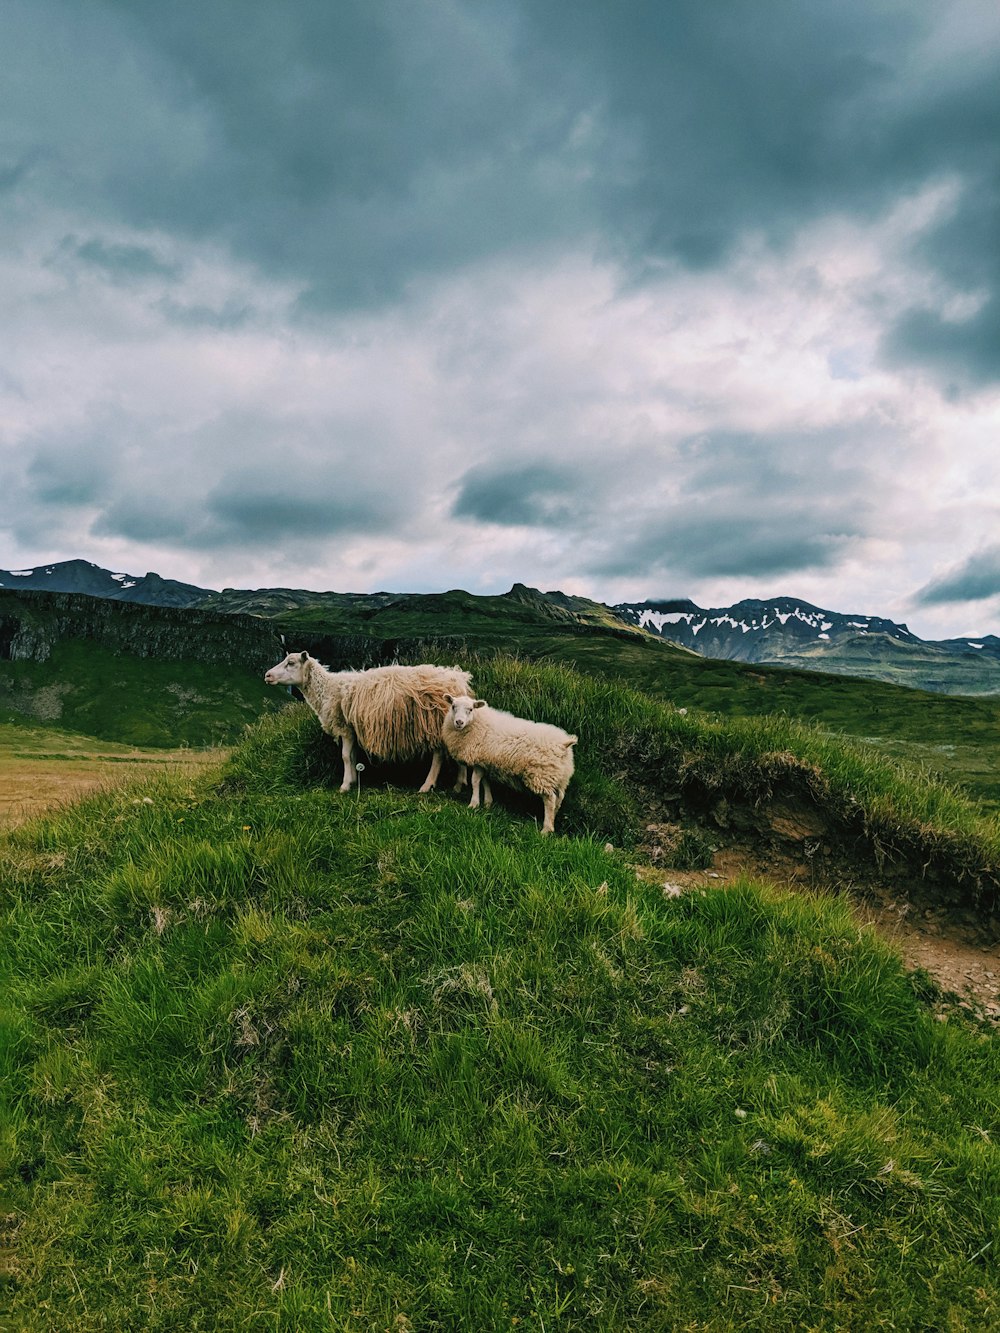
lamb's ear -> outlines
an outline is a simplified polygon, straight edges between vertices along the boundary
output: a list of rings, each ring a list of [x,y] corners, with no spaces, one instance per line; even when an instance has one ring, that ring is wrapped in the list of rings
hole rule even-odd
[[[451,695],[446,693],[443,697],[449,706],[454,703],[454,699]]]
[[[473,701],[473,708],[476,709],[486,706],[486,700],[478,699]]]
[[[566,749],[572,748],[578,741],[578,737],[574,736],[569,736],[564,743]]]
[[[300,662],[305,663],[308,658],[308,651],[302,651],[300,655]]]

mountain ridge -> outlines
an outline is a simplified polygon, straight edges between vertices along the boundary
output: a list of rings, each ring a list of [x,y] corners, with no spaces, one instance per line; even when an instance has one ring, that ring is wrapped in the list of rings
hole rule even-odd
[[[727,607],[703,608],[688,599],[657,600],[617,604],[611,609],[626,621],[706,657],[843,674],[907,684],[938,692],[972,694],[1000,694],[1000,638],[994,635],[958,637],[945,640],[923,640],[902,623],[870,614],[833,612],[792,596],[766,599],[744,599]]]
[[[937,692],[974,695],[1000,694],[1000,636],[989,634],[924,641],[905,624],[877,615],[830,611],[796,597],[747,598],[725,607],[704,608],[687,598],[641,600],[610,605],[556,590],[543,592],[518,581],[504,594],[478,595],[459,589],[434,593],[353,593],[282,587],[213,590],[167,578],[151,571],[142,576],[107,570],[85,560],[69,560],[18,570],[0,570],[0,589],[63,592],[119,601],[296,622],[313,633],[329,626],[340,632],[376,632],[402,618],[428,620],[426,635],[434,634],[433,623],[442,618],[496,623],[526,615],[566,626],[607,632],[648,634],[703,657],[869,678]],[[398,631],[384,628],[389,638]]]

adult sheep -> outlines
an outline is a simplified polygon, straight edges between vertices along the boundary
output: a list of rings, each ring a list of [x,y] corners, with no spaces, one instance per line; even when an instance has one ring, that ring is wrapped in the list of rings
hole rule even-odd
[[[340,741],[345,771],[340,791],[349,791],[357,781],[356,755],[358,744],[376,760],[403,762],[431,752],[431,768],[420,792],[428,792],[436,785],[445,753],[440,736],[449,692],[469,690],[471,675],[460,668],[431,665],[378,667],[359,672],[331,672],[306,652],[292,653],[265,674],[265,683],[297,687],[327,733]],[[465,786],[465,767],[460,765],[458,786]]]
[[[442,729],[443,743],[456,762],[472,766],[472,797],[469,808],[479,807],[481,786],[486,807],[493,802],[488,776],[494,776],[510,785],[526,789],[542,797],[544,812],[542,835],[554,832],[554,821],[574,770],[573,748],[578,738],[553,725],[531,721],[491,707],[485,701],[466,695],[448,696],[448,709]]]

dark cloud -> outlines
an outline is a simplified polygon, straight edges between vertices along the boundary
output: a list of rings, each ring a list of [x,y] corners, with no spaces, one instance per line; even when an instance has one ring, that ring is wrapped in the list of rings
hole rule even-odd
[[[91,505],[107,494],[121,468],[123,423],[120,414],[110,411],[99,411],[83,423],[25,441],[22,453],[24,464],[23,481],[10,484],[16,491],[14,498],[15,507],[25,509],[47,504],[62,509]]]
[[[1000,545],[994,545],[976,552],[961,565],[950,572],[930,582],[917,592],[914,599],[919,606],[930,606],[939,604],[980,601],[1000,594]]]
[[[225,300],[214,306],[203,303],[186,303],[165,296],[155,303],[155,307],[170,324],[192,329],[211,329],[228,332],[240,330],[252,325],[256,317],[256,311],[251,302],[232,298]]]
[[[864,534],[862,525],[847,515],[820,511],[809,513],[787,503],[775,503],[767,514],[694,502],[633,525],[617,524],[618,542],[588,566],[595,575],[620,577],[675,574],[690,578],[767,576],[830,568],[842,558],[848,545]]]
[[[678,449],[686,492],[692,495],[739,498],[748,505],[764,505],[785,498],[808,509],[825,502],[832,492],[850,506],[866,508],[865,494],[871,482],[863,459],[890,439],[884,427],[868,422],[850,426],[759,435],[739,432],[709,432],[683,440]]]
[[[613,129],[603,142],[602,199],[608,215],[632,248],[632,259],[666,258],[697,268],[718,263],[742,234],[762,228],[778,241],[803,220],[827,210],[832,199],[865,210],[878,205],[899,182],[922,168],[891,156],[886,139],[899,113],[894,105],[909,54],[927,26],[911,5],[850,2],[835,6],[780,0],[769,7],[767,23],[756,23],[742,6],[685,0],[669,5],[643,0],[624,7],[583,0],[568,12],[539,1],[528,7],[549,51],[559,50],[589,72],[586,84],[599,100]]]
[[[648,475],[647,495],[640,492],[629,507],[619,495],[607,551],[595,557],[591,566],[594,573],[624,577],[659,571],[698,577],[779,575],[800,570],[828,569],[838,562],[850,545],[868,534],[877,520],[871,475],[857,455],[872,448],[879,432],[838,429],[764,436],[732,433],[707,433],[682,441],[663,473],[674,478],[676,494],[655,510],[649,504],[654,478]],[[866,434],[870,441],[859,446],[859,436]]]
[[[996,238],[1000,95],[995,63],[998,33],[987,25],[981,49],[934,63],[941,33],[967,13],[961,2],[946,13],[905,0],[772,0],[765,24],[734,3],[580,0],[570,7],[532,0],[496,7],[428,0],[298,0],[290,5],[244,0],[237,20],[228,6],[125,0],[84,8],[58,0],[14,1],[0,24],[0,36],[33,72],[29,82],[14,59],[7,92],[10,180],[27,189],[24,162],[41,195],[72,198],[95,216],[217,243],[297,287],[302,317],[377,305],[403,296],[412,282],[496,254],[581,245],[615,257],[637,282],[666,264],[694,270],[718,267],[748,233],[780,246],[805,223],[833,212],[875,217],[905,193],[952,176],[964,186],[956,214],[924,240],[923,258],[950,281],[1000,299]],[[886,357],[951,368],[968,355],[972,380],[993,378],[994,316],[955,330],[918,306],[886,340]],[[79,256],[114,276],[161,271],[162,260],[141,248],[97,239],[81,242]]]
[[[253,473],[228,476],[208,499],[205,512],[213,522],[209,527],[208,544],[238,544],[286,539],[291,543],[300,538],[329,539],[341,534],[382,533],[392,528],[401,516],[398,494],[348,480],[331,478],[325,487],[317,490],[308,477],[287,477],[280,481]]]
[[[207,552],[307,538],[321,544],[343,535],[382,534],[401,528],[420,507],[421,490],[403,459],[387,470],[384,446],[365,424],[328,416],[319,419],[244,410],[224,413],[184,434],[158,438],[140,456],[125,448],[120,466],[103,480],[92,530],[98,536],[169,544]],[[123,436],[135,431],[135,422],[117,426]]]
[[[520,525],[562,527],[580,518],[581,500],[590,492],[590,484],[580,470],[542,464],[506,469],[491,466],[474,468],[465,474],[452,510],[455,517],[508,526]]]
[[[586,223],[585,197],[573,184],[580,154],[570,143],[577,108],[526,84],[512,57],[516,12],[419,0],[400,7],[389,0],[305,0],[283,7],[247,0],[236,23],[230,10],[213,6],[112,4],[110,41],[138,59],[166,113],[149,117],[154,150],[109,175],[103,184],[117,211],[139,226],[163,226],[195,236],[217,236],[267,271],[301,282],[304,312],[378,304],[399,294],[412,277],[454,268],[469,260],[527,243],[534,246]],[[185,159],[162,140],[174,119],[196,122]]]
[[[975,314],[965,319],[946,319],[939,312],[925,307],[912,309],[901,318],[887,335],[883,345],[885,360],[892,365],[926,365],[934,369],[945,384],[960,389],[965,386],[974,388],[994,382],[1000,377],[1000,283],[996,294],[988,299]]]
[[[301,0],[287,6],[245,0],[237,22],[227,7],[118,0],[85,13],[45,0],[34,8],[18,7],[21,41],[33,40],[50,106],[27,121],[52,125],[50,183],[65,179],[133,224],[219,239],[266,270],[301,283],[303,311],[374,304],[400,295],[415,276],[449,270],[486,255],[577,240],[615,253],[636,276],[665,261],[696,269],[720,265],[747,232],[781,243],[805,222],[834,210],[872,216],[904,192],[953,173],[984,178],[996,146],[1000,91],[989,49],[951,69],[951,81],[922,69],[935,38],[933,10],[901,0],[774,1],[763,24],[732,3],[580,0],[570,8],[529,0],[503,7],[388,0]],[[134,99],[127,123],[99,88],[81,118],[81,83],[107,79],[106,65],[130,71],[119,92]],[[986,231],[962,248],[971,272],[995,245]],[[953,248],[944,233],[927,258],[944,266]],[[95,149],[85,149],[71,118],[81,119]],[[54,30],[70,34],[46,49],[42,36]],[[79,66],[64,69],[70,40]]]
[[[152,494],[125,484],[118,495],[104,500],[101,511],[91,524],[91,532],[98,537],[122,538],[141,543],[163,543],[197,549],[204,545],[199,530],[199,513],[182,495],[160,491]]]
[[[87,266],[98,270],[115,280],[125,281],[154,277],[177,277],[180,268],[175,264],[164,261],[148,247],[130,244],[110,243],[96,237],[82,242],[74,237],[67,237],[59,248],[63,256],[69,256]]]

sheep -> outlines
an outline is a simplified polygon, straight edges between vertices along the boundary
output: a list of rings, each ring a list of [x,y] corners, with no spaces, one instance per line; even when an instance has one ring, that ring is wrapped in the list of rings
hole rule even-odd
[[[373,759],[404,761],[432,751],[432,765],[420,792],[425,793],[435,788],[445,753],[441,742],[441,725],[448,706],[445,692],[469,690],[471,682],[470,674],[460,668],[431,665],[378,667],[359,672],[331,672],[305,652],[291,654],[265,674],[265,683],[297,686],[327,733],[340,740],[345,773],[340,791],[349,791],[357,781],[356,752],[358,743]],[[456,791],[467,784],[465,766],[460,764]]]
[[[356,737],[342,710],[345,692],[361,673],[357,672],[332,672],[304,651],[300,653],[289,653],[284,660],[268,670],[264,676],[265,684],[291,686],[298,688],[325,732],[340,742],[345,774],[339,791],[347,792],[357,780],[356,763]]]
[[[543,797],[544,817],[541,833],[546,836],[554,832],[554,821],[574,770],[573,748],[578,738],[553,725],[531,721],[491,707],[483,700],[466,695],[447,695],[448,709],[441,732],[443,744],[455,760],[472,767],[472,796],[469,808],[478,808],[482,787],[484,806],[492,804],[489,774],[509,784],[526,789]]]

